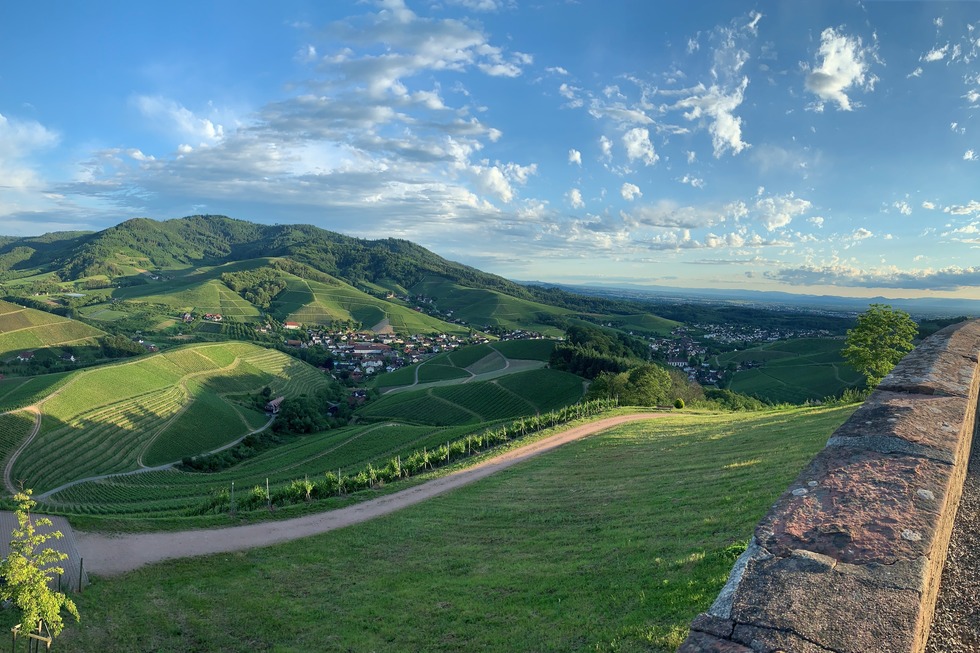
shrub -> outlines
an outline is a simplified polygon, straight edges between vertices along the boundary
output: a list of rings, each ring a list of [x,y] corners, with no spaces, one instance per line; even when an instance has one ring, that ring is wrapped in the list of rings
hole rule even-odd
[[[678,409],[682,409],[685,407],[685,403],[683,399],[681,398],[677,398],[673,403],[674,408]]]

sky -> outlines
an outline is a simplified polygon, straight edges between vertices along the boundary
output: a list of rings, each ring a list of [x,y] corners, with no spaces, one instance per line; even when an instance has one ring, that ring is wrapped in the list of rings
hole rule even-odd
[[[214,213],[266,224],[305,223],[360,238],[404,238],[444,256],[516,280],[769,290],[849,296],[980,298],[980,2],[838,2],[450,0],[154,2],[7,0],[0,5],[0,235],[23,236],[68,230],[100,230],[138,216],[159,220]]]

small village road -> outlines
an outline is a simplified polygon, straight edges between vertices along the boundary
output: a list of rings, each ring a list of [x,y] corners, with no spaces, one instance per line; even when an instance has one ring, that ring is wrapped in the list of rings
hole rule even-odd
[[[79,552],[89,573],[106,576],[121,574],[155,562],[170,559],[236,551],[271,545],[331,531],[385,515],[479,480],[527,459],[571,442],[625,423],[662,417],[666,413],[640,413],[609,418],[575,427],[502,454],[472,466],[398,492],[336,510],[280,521],[273,521],[219,529],[172,532],[108,535],[75,531]]]

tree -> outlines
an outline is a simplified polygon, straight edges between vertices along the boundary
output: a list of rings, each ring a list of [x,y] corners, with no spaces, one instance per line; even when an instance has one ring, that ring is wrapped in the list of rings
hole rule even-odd
[[[866,377],[868,389],[874,388],[908,352],[914,348],[913,341],[917,333],[917,326],[908,313],[883,304],[871,304],[868,310],[858,316],[856,326],[847,331],[846,344],[841,353],[845,360]]]
[[[74,602],[63,593],[51,589],[50,584],[55,576],[64,573],[63,568],[52,565],[68,558],[67,554],[48,548],[41,548],[47,540],[62,538],[62,532],[39,533],[36,528],[51,525],[51,520],[46,518],[33,519],[29,511],[37,504],[31,499],[31,490],[25,490],[14,495],[14,500],[19,504],[16,513],[18,527],[12,531],[9,556],[0,563],[0,599],[11,602],[22,611],[22,625],[40,635],[45,627],[53,639],[63,631],[62,607],[79,620],[79,614]]]

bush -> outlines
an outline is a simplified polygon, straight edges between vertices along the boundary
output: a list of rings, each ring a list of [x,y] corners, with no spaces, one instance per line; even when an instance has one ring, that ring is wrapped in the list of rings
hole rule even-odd
[[[677,398],[673,403],[674,408],[678,409],[682,409],[685,407],[685,403],[683,399],[681,398]]]

